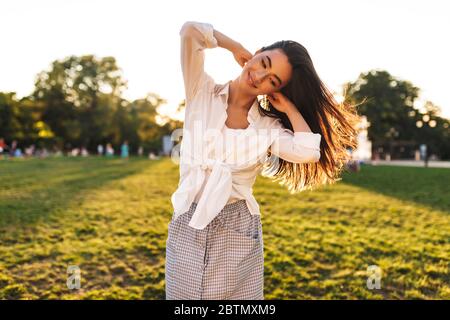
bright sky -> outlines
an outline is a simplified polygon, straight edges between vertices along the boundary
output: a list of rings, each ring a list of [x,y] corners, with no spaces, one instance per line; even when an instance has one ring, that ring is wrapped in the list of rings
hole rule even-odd
[[[124,95],[129,99],[140,98],[153,91],[169,101],[164,112],[171,113],[183,98],[184,92],[179,57],[179,31],[184,21],[191,20],[210,23],[218,30],[241,43],[252,53],[262,46],[278,40],[296,40],[308,49],[320,78],[333,90],[341,92],[343,82],[356,80],[360,73],[373,69],[385,69],[397,78],[408,80],[422,89],[421,101],[430,100],[442,108],[443,116],[450,117],[450,102],[448,74],[450,70],[450,45],[448,39],[450,24],[449,2],[440,0],[377,0],[303,1],[271,0],[186,1],[90,0],[3,0],[0,5],[0,32],[2,43],[0,51],[0,91],[16,91],[19,97],[31,94],[36,73],[49,68],[51,61],[73,55],[93,54],[97,56],[115,56],[128,82],[128,89]],[[219,83],[236,78],[241,70],[231,53],[222,48],[206,50],[205,70]]]

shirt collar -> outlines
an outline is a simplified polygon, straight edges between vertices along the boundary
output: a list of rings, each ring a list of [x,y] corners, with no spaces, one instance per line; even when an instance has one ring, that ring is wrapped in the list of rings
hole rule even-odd
[[[218,96],[223,95],[227,97],[228,97],[229,91],[229,87],[232,81],[233,80],[230,80],[225,83],[221,85],[218,85],[219,89],[216,94]]]
[[[218,90],[216,93],[217,96],[222,96],[223,98],[223,111],[225,111],[225,113],[228,106],[227,103],[229,92],[229,88],[232,81],[233,80],[230,80],[225,83],[221,85],[219,85]],[[257,121],[258,117],[260,116],[258,110],[257,110],[259,106],[258,101],[256,98],[255,101],[248,113],[248,115],[247,119],[250,124],[250,126],[254,124],[253,123]]]

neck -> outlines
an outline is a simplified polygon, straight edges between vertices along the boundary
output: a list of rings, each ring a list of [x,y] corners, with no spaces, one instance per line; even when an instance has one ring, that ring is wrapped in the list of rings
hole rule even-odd
[[[242,91],[242,90],[239,85],[240,77],[238,77],[231,82],[229,91],[228,104],[237,107],[238,109],[249,110],[253,104],[257,96],[253,95],[249,95],[248,93]]]

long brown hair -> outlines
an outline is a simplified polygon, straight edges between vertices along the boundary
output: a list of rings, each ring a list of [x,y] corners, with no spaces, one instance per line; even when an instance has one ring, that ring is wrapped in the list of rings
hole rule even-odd
[[[313,133],[318,133],[322,135],[320,147],[321,156],[318,162],[310,163],[292,163],[276,157],[277,162],[267,161],[264,166],[263,174],[288,187],[291,193],[299,192],[305,189],[312,189],[316,186],[324,184],[331,184],[341,179],[340,175],[347,161],[351,159],[351,155],[346,149],[355,149],[357,145],[357,124],[359,120],[356,110],[356,106],[344,102],[348,99],[343,99],[343,103],[338,103],[330,91],[321,80],[316,72],[311,58],[306,49],[300,44],[294,41],[282,40],[265,47],[261,48],[261,52],[266,50],[281,49],[286,55],[293,69],[292,77],[288,84],[280,90],[299,110]],[[261,114],[280,119],[284,127],[293,131],[293,127],[285,113],[277,111],[271,104],[266,97],[259,101],[259,110]]]

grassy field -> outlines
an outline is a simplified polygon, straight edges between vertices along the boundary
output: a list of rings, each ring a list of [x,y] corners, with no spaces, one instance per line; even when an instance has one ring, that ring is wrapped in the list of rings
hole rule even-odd
[[[0,299],[164,299],[164,269],[167,226],[172,214],[170,196],[178,183],[178,166],[166,158],[155,161],[143,159],[70,159],[60,159],[0,161]],[[292,196],[278,184],[259,176],[253,191],[261,207],[265,252],[265,299],[403,299],[407,298],[450,299],[450,169],[363,166],[360,173],[346,173],[338,184]],[[369,290],[366,285],[368,266],[374,264],[382,269],[381,289]],[[66,285],[68,265],[78,265],[81,270],[81,290],[69,290]]]

